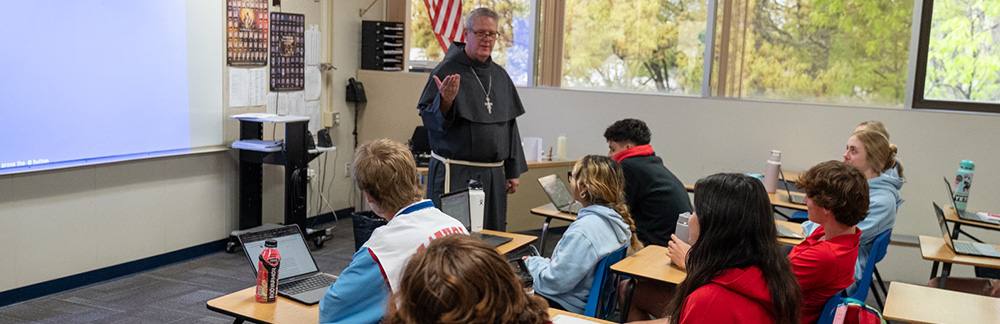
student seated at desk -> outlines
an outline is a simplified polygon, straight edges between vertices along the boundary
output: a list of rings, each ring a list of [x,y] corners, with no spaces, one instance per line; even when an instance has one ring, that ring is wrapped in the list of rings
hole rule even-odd
[[[742,174],[716,174],[700,180],[695,184],[694,201],[698,226],[689,228],[694,242],[686,256],[687,277],[677,287],[667,309],[669,317],[642,323],[776,323],[791,324],[799,322],[802,296],[788,260],[779,247],[770,201],[761,181]]]
[[[390,292],[397,289],[404,265],[410,257],[428,244],[431,239],[451,234],[469,234],[460,222],[437,209],[430,200],[422,199],[423,191],[420,187],[414,160],[407,147],[400,143],[385,139],[379,139],[362,145],[355,151],[353,178],[374,213],[388,220],[387,224],[375,230],[369,239],[354,255],[351,263],[340,275],[338,279],[327,291],[326,296],[319,302],[319,323],[376,323],[382,318]]]
[[[549,323],[547,303],[540,296],[525,294],[522,282],[515,274],[512,268],[493,247],[477,239],[463,235],[452,235],[435,240],[424,249],[413,256],[402,274],[401,285],[395,292],[389,305],[385,323],[392,324],[455,323],[487,324],[498,323],[521,324],[538,324]]]
[[[691,203],[683,183],[665,167],[663,160],[655,154],[650,144],[651,132],[644,121],[633,119],[623,119],[616,122],[606,129],[604,136],[608,143],[610,156],[621,164],[625,180],[625,197],[636,226],[636,235],[643,244],[666,246],[674,232],[679,214],[691,211]]]
[[[898,152],[898,147],[894,144],[890,143],[889,146],[892,159],[887,160],[885,168],[887,173],[894,171],[896,177],[906,179],[903,175],[903,168],[899,160],[895,157]],[[887,141],[891,139],[889,134],[882,122],[877,120],[872,120],[868,121],[865,121],[861,123],[856,127],[855,132],[863,130],[872,130],[880,133],[885,136]]]
[[[887,138],[883,134],[873,130],[860,130],[851,135],[847,143],[847,149],[843,157],[843,162],[851,165],[862,171],[867,181],[869,202],[868,209],[868,215],[856,226],[862,231],[854,273],[854,281],[859,280],[875,240],[880,234],[889,229],[893,228],[898,205],[902,203],[899,192],[905,180],[899,176],[895,169],[891,169],[886,166],[892,165],[895,154],[890,148]],[[811,235],[820,225],[810,220],[802,224],[804,235]],[[800,189],[803,186],[796,184]]]
[[[533,286],[536,293],[547,299],[550,307],[581,314],[587,302],[595,273],[595,268],[601,259],[631,242],[632,247],[640,245],[633,234],[635,228],[626,205],[623,192],[624,180],[621,168],[617,162],[606,156],[589,155],[582,158],[575,165],[570,178],[571,193],[576,200],[582,203],[583,207],[578,213],[577,220],[570,224],[568,228],[555,247],[551,259],[535,256],[525,258],[526,265],[534,280]]]
[[[805,191],[808,217],[811,222],[819,225],[802,243],[794,247],[788,257],[802,290],[803,300],[802,323],[813,323],[817,321],[826,301],[852,284],[855,265],[858,255],[858,244],[863,232],[854,225],[865,219],[868,209],[868,182],[860,169],[840,161],[828,161],[817,164],[800,175],[797,185]]]

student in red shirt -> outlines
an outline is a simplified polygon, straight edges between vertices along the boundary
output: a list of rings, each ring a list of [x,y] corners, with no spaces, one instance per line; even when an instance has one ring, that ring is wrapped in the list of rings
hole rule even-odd
[[[691,236],[696,238],[688,253],[686,262],[687,276],[678,286],[668,308],[669,317],[647,323],[773,323],[790,324],[799,323],[802,297],[787,258],[780,250],[769,199],[761,181],[742,174],[716,174],[700,180],[695,185],[694,196],[695,212],[691,219],[697,217],[698,227],[691,229]]]
[[[803,300],[802,323],[815,323],[818,319],[826,301],[852,284],[861,232],[855,225],[866,217],[869,204],[868,183],[864,174],[857,168],[839,161],[828,161],[813,166],[799,177],[796,185],[806,192],[806,202],[809,220],[821,225],[799,245],[793,248],[788,256],[802,291]]]

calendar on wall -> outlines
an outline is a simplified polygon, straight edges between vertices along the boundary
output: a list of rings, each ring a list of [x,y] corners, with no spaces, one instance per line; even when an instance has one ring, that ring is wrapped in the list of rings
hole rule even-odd
[[[269,20],[267,0],[227,0],[227,65],[232,66],[263,66],[267,65]]]
[[[271,12],[270,17],[270,91],[304,90],[304,63],[305,59],[304,40],[304,15],[300,14],[281,13]]]

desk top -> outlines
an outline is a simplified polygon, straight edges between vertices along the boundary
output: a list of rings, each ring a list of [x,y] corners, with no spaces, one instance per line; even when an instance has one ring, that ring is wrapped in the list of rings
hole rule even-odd
[[[668,248],[656,245],[650,245],[617,263],[611,266],[611,270],[629,275],[676,284],[682,282],[686,277],[686,271],[682,270],[671,263],[666,254]]]
[[[785,221],[779,220],[775,220],[775,223],[778,225],[784,226],[790,229],[794,232],[801,235],[805,236],[803,232],[802,224]],[[783,243],[781,244],[797,245],[804,241],[804,239],[787,238],[778,236],[778,242]]]
[[[783,188],[779,188],[775,193],[768,194],[771,204],[775,207],[780,207],[803,211],[806,211],[807,209],[806,205],[795,204],[790,202],[788,197],[788,193]],[[694,185],[685,184],[685,189],[689,192],[693,192],[694,188]],[[793,192],[793,194],[799,194],[797,193]]]
[[[897,282],[892,282],[889,289],[883,314],[886,320],[900,321],[912,323],[988,323],[995,322],[1000,311],[1000,299],[989,297]]]
[[[919,235],[920,248],[923,259],[927,260],[951,263],[996,268],[1000,268],[1000,258],[995,258],[964,255],[957,255],[946,245],[942,237],[936,237]]]
[[[534,236],[494,231],[490,230],[484,230],[480,233],[512,238],[513,240],[509,242],[503,244],[497,247],[497,251],[501,254],[505,254],[533,242],[538,238]]]
[[[576,220],[577,216],[574,214],[562,212],[557,209],[551,202],[546,204],[535,208],[530,209],[531,214],[547,217],[552,217],[556,219],[572,222]]]
[[[615,322],[607,321],[585,316],[553,308],[549,308],[548,314],[550,315],[550,320],[556,316],[560,315],[583,319],[594,323],[605,324],[611,324]]]
[[[996,230],[1000,230],[1000,225],[962,219],[960,219],[952,206],[948,206],[947,208],[944,208],[944,212],[946,221],[968,225],[986,229]]]

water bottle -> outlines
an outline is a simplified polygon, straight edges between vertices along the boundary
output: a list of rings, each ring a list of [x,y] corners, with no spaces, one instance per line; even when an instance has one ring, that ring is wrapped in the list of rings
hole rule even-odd
[[[692,214],[689,212],[679,213],[674,234],[681,240],[688,244],[692,243],[689,240],[690,236],[689,227],[689,221]]]
[[[975,166],[973,161],[969,160],[962,160],[956,176],[955,183],[954,197],[956,208],[961,211],[965,210],[967,205],[968,197]]]
[[[566,137],[564,134],[560,134],[557,138],[557,145],[556,149],[557,153],[557,160],[560,161],[566,161],[567,157],[566,150]]]
[[[778,176],[780,168],[781,162],[780,163],[781,152],[777,150],[772,150],[770,158],[767,162],[764,175],[764,187],[768,193],[775,193],[777,188],[778,180]]]
[[[278,274],[280,263],[280,256],[277,248],[277,241],[273,239],[269,239],[265,241],[265,248],[259,257],[257,284],[256,286],[255,299],[257,302],[266,303],[274,302],[277,294]]]

